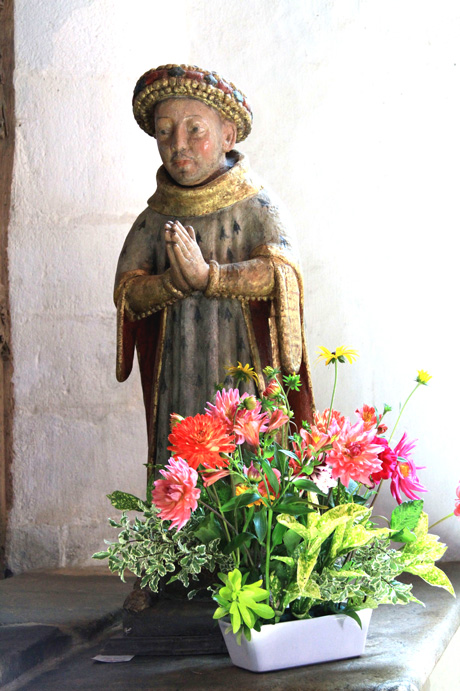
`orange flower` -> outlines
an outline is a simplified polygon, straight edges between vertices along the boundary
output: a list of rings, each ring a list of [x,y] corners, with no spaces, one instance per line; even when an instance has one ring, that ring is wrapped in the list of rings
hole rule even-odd
[[[315,412],[314,417],[315,424],[318,430],[323,433],[329,433],[330,437],[338,434],[345,422],[345,417],[335,410],[332,410],[332,414],[330,424],[328,429],[327,426],[327,422],[329,415],[329,408],[323,411],[323,413]]]
[[[375,408],[364,404],[361,409],[357,409],[355,412],[361,419],[364,423],[364,429],[367,431],[371,429],[377,425],[377,418]]]
[[[171,445],[167,449],[186,460],[191,467],[196,469],[201,465],[206,468],[214,469],[228,467],[228,460],[222,457],[222,453],[229,454],[235,450],[234,437],[228,433],[225,423],[209,415],[199,414],[193,417],[188,417],[176,424],[168,438]]]

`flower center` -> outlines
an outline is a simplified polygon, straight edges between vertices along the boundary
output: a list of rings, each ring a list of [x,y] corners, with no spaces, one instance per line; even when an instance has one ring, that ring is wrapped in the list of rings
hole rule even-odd
[[[399,468],[401,473],[404,478],[407,478],[410,474],[410,467],[408,463],[400,463]]]
[[[356,442],[351,444],[347,447],[348,453],[348,455],[353,457],[357,456],[361,454],[362,448],[361,444],[358,442]]]

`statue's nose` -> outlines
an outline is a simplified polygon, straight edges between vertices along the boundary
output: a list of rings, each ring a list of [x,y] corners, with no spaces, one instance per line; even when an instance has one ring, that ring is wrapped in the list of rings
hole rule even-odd
[[[175,128],[172,139],[172,147],[174,151],[179,151],[186,150],[187,146],[187,133],[186,128],[180,126]]]

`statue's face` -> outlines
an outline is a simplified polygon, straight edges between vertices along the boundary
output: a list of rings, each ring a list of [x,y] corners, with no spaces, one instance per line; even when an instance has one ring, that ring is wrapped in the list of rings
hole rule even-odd
[[[193,186],[207,183],[227,170],[226,155],[234,146],[236,135],[236,129],[233,123],[223,120],[215,109],[196,99],[182,98],[171,98],[159,103],[155,110],[155,130],[159,152],[163,163],[170,176],[178,183],[185,186]]]

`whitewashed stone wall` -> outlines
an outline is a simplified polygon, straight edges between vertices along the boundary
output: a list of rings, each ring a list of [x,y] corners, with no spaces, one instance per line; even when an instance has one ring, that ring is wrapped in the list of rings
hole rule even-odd
[[[418,368],[428,369],[434,380],[412,400],[399,430],[419,439],[416,456],[423,481],[431,488],[425,503],[433,521],[453,509],[454,491],[460,476],[455,448],[457,268],[454,241],[459,225],[459,48],[460,11],[455,1],[375,0],[233,0],[210,3],[204,0],[172,1],[167,5],[138,0],[130,5],[109,0],[57,0],[31,3],[16,0],[16,51],[17,145],[14,178],[14,207],[8,236],[15,367],[15,413],[14,506],[10,523],[9,563],[14,572],[44,566],[85,565],[111,531],[105,519],[112,512],[104,495],[117,488],[140,494],[144,491],[145,429],[138,375],[121,385],[114,380],[115,320],[111,294],[114,269],[124,237],[153,190],[158,159],[154,142],[139,130],[131,115],[130,100],[135,81],[145,69],[169,62],[189,62],[220,71],[249,95],[255,114],[253,135],[240,147],[289,208],[298,231],[306,285],[306,312],[311,360],[318,346],[352,345],[362,354],[357,364],[341,368],[337,405],[350,416],[360,404],[394,404],[395,413],[410,390]],[[318,364],[313,371],[318,408],[328,405],[333,371]],[[460,558],[460,525],[454,520],[438,529],[451,545],[450,559]],[[393,500],[382,496],[382,504],[389,510]]]

